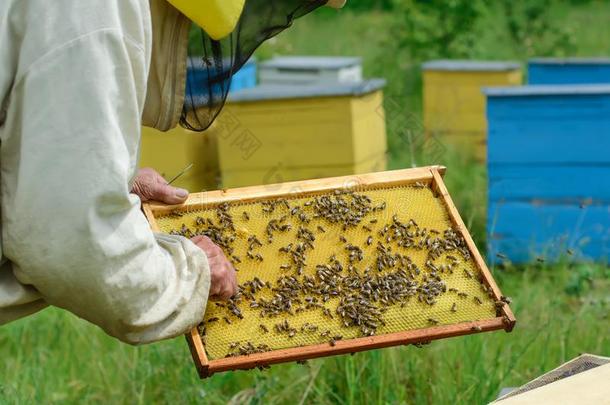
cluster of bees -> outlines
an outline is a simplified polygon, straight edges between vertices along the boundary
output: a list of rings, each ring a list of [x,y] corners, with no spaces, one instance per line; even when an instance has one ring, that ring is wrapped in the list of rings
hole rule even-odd
[[[478,278],[483,292],[492,298],[492,293],[484,284],[482,278],[460,265],[470,259],[470,252],[462,236],[451,228],[441,231],[421,227],[412,219],[402,223],[395,214],[389,223],[379,224],[372,214],[387,210],[385,203],[375,205],[368,196],[351,191],[337,190],[332,193],[301,200],[276,199],[260,202],[261,216],[269,219],[261,238],[271,245],[278,233],[294,232],[294,241],[279,248],[276,253],[286,261],[279,267],[283,273],[274,283],[255,277],[240,284],[236,295],[226,303],[214,303],[226,312],[225,323],[243,319],[242,308],[246,306],[259,313],[261,318],[283,318],[271,327],[260,324],[260,334],[272,333],[290,338],[300,334],[317,334],[321,340],[333,345],[343,337],[309,322],[300,326],[292,325],[284,316],[291,316],[308,311],[320,311],[324,317],[338,321],[344,328],[357,328],[362,337],[375,335],[378,329],[386,325],[384,315],[390,307],[397,305],[404,306],[411,298],[429,306],[435,305],[442,294],[451,293],[462,299],[469,299],[468,294],[447,286],[441,275],[461,271],[469,278]],[[257,235],[239,235],[230,211],[239,209],[225,203],[216,207],[216,221],[197,216],[193,230],[185,225],[171,233],[189,237],[205,234],[220,246],[237,267],[244,261],[265,262],[259,250],[264,244]],[[370,234],[363,242],[367,247],[376,242],[372,264],[364,267],[365,252],[362,247],[348,242],[343,234],[338,236],[344,252],[332,254],[325,263],[308,263],[308,254],[316,248],[317,236],[327,232],[323,225],[340,226],[343,231],[360,227]],[[258,345],[248,342],[230,342],[228,356],[246,355],[271,350],[267,345]],[[410,250],[424,251],[426,256],[425,265],[420,268],[406,253]],[[247,239],[246,257],[239,257],[235,252],[234,244],[238,237]],[[243,221],[250,221],[250,215],[244,211],[241,215]],[[428,322],[432,325],[439,324],[438,320],[429,317]],[[471,298],[480,306],[484,302],[476,296]],[[446,259],[443,264],[434,264],[441,256]],[[459,311],[456,301],[450,309],[454,312]],[[200,332],[204,337],[206,324],[201,324]],[[210,318],[206,322],[217,322],[220,318]],[[332,311],[329,307],[331,302],[336,305]],[[344,255],[346,260],[339,260],[339,255]]]

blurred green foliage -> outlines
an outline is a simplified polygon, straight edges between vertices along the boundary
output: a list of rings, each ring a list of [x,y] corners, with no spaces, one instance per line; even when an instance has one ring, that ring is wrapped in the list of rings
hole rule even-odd
[[[412,58],[418,60],[437,57],[454,58],[466,58],[472,56],[477,37],[476,23],[484,14],[484,4],[478,0],[430,0],[426,1],[410,0],[395,0],[395,9],[400,16],[394,28],[394,33],[399,42],[409,53]]]
[[[556,16],[557,12],[564,6],[565,2],[553,0],[525,0],[516,2],[512,0],[500,0],[492,2],[480,0],[394,0],[394,13],[399,16],[394,26],[394,35],[401,47],[405,49],[413,60],[423,60],[433,58],[464,58],[487,57],[484,47],[480,46],[479,39],[491,29],[496,30],[501,36],[502,46],[512,49],[514,53],[523,56],[564,56],[572,52],[575,46],[574,35],[570,27],[562,24]],[[494,21],[493,28],[488,22]]]

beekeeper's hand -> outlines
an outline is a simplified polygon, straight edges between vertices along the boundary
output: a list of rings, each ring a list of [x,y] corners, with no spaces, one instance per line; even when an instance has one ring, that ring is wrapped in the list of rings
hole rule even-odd
[[[135,178],[131,192],[139,196],[142,202],[153,200],[168,204],[181,204],[188,198],[188,191],[180,188],[173,187],[167,184],[167,182],[161,175],[151,168],[141,168]]]
[[[234,295],[237,291],[236,271],[231,263],[224,254],[221,248],[212,242],[208,237],[199,235],[192,238],[191,241],[194,243],[206,253],[209,264],[211,278],[210,283],[209,298],[212,300],[227,300]]]

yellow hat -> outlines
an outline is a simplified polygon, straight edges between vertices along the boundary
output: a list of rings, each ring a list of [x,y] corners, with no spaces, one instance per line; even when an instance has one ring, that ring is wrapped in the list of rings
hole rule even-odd
[[[219,40],[229,35],[235,29],[244,8],[245,0],[168,0],[172,5],[183,13],[187,17],[206,31],[206,32],[213,40]],[[327,5],[336,8],[340,8],[345,4],[346,0],[329,0]]]
[[[243,10],[246,0],[168,0],[172,5],[183,13],[187,17],[206,31],[209,36],[216,40],[222,39],[231,33],[235,28]]]

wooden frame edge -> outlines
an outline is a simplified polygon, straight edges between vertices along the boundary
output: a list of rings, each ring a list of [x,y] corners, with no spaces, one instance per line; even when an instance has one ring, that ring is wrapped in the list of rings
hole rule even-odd
[[[480,269],[485,282],[492,292],[496,301],[501,301],[502,296],[501,292],[483,258],[475,244],[466,226],[452,200],[439,172],[434,168],[430,168],[434,179],[433,184],[439,197],[442,198],[445,205],[450,214],[451,219],[456,227],[464,237],[466,243],[473,256],[473,259]],[[508,332],[512,331],[516,323],[516,319],[512,311],[506,302],[502,307],[501,311],[503,315],[505,327],[504,329]]]
[[[306,180],[266,185],[250,186],[231,189],[209,191],[190,194],[186,202],[178,205],[168,205],[156,202],[151,202],[144,204],[151,214],[162,214],[186,207],[201,206],[235,201],[246,202],[253,201],[261,197],[269,198],[294,197],[304,196],[309,194],[323,192],[341,187],[354,189],[372,184],[399,185],[408,184],[410,179],[414,182],[420,180],[433,180],[431,173],[433,169],[443,175],[447,169],[443,166],[426,166],[426,167],[395,170],[318,179]],[[244,194],[251,197],[243,198]]]
[[[389,347],[427,342],[440,339],[477,333],[504,329],[504,321],[501,316],[486,320],[467,322],[386,334],[367,337],[363,337],[341,341],[336,341],[335,346],[325,343],[307,346],[275,350],[267,352],[235,357],[229,357],[210,361],[208,365],[208,373],[202,379],[214,373],[235,370],[247,370],[261,366],[313,359],[333,355],[339,355]]]
[[[197,328],[195,327],[188,333],[184,335],[187,341],[191,355],[196,366],[197,371],[200,378],[206,378],[212,375],[209,368],[209,363],[201,337]]]

